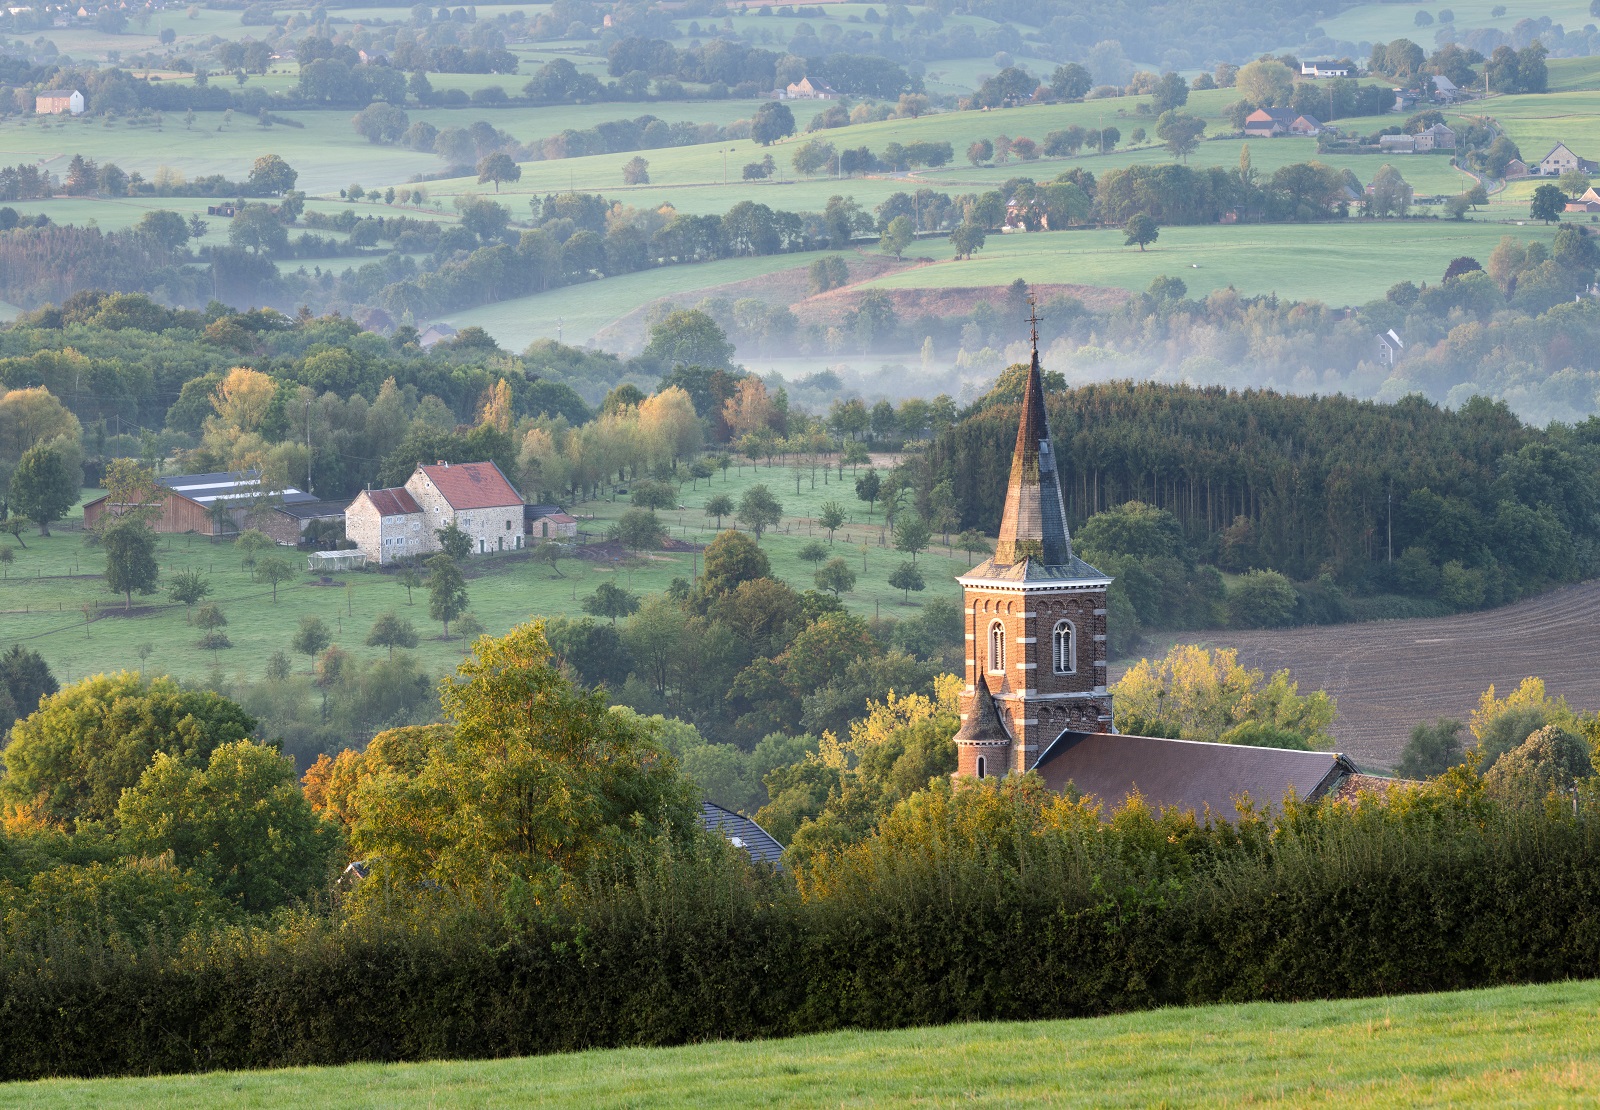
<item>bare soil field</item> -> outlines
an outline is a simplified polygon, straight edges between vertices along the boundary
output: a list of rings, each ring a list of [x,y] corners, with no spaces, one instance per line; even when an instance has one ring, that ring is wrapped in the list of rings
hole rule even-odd
[[[1503,694],[1530,675],[1543,678],[1551,695],[1564,695],[1576,710],[1600,708],[1600,581],[1589,581],[1495,610],[1437,618],[1265,631],[1229,631],[1171,638],[1238,649],[1241,663],[1270,673],[1287,667],[1302,690],[1325,689],[1336,699],[1339,713],[1332,729],[1341,750],[1367,767],[1392,767],[1416,723],[1446,715],[1464,719],[1491,683]],[[1152,645],[1151,653],[1165,653],[1168,641]]]

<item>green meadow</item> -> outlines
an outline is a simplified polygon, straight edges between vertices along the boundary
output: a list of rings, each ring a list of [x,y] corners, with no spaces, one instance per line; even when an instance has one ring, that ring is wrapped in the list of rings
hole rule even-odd
[[[330,1067],[89,1081],[64,1079],[0,1086],[0,1105],[43,1110],[87,1106],[207,1110],[285,1106],[357,1108],[648,1107],[925,1107],[958,1105],[1138,1107],[1205,1106],[1493,1107],[1591,1105],[1600,1082],[1600,984],[1586,982],[1344,1001],[1210,1006],[1064,1021],[984,1023],[882,1032],[851,1031],[783,1040],[595,1051],[535,1058]]]
[[[1159,275],[1180,277],[1193,297],[1230,286],[1247,295],[1275,293],[1282,297],[1343,305],[1369,300],[1400,280],[1438,282],[1451,259],[1464,254],[1485,258],[1504,234],[1523,239],[1548,239],[1552,230],[1536,224],[1520,226],[1477,221],[1369,221],[1354,219],[1335,224],[1163,227],[1158,241],[1143,252],[1125,245],[1122,231],[1112,230],[991,236],[984,250],[969,260],[953,260],[948,243],[922,241],[910,252],[931,257],[933,264],[894,272],[868,281],[867,286],[890,289],[1004,286],[1019,276],[1031,282],[1085,284],[1143,290]]]
[[[662,297],[672,297],[688,305],[715,293],[718,286],[808,265],[814,260],[835,252],[805,252],[767,256],[732,258],[690,265],[657,268],[513,299],[444,315],[445,320],[458,328],[475,325],[486,329],[505,349],[519,351],[537,338],[558,338],[573,344],[585,342],[613,321]]]
[[[437,674],[456,665],[468,644],[428,618],[426,590],[415,591],[410,603],[394,572],[362,571],[331,576],[330,585],[307,573],[304,553],[279,549],[301,573],[278,589],[277,599],[243,567],[231,540],[181,535],[161,536],[158,556],[164,579],[179,569],[197,569],[208,577],[234,647],[213,652],[196,647],[201,632],[187,623],[183,606],[168,602],[163,592],[135,599],[131,613],[103,587],[104,553],[86,543],[84,533],[58,523],[49,538],[25,534],[26,549],[1,536],[16,556],[0,580],[0,647],[16,641],[41,652],[63,684],[103,670],[140,669],[139,645],[157,646],[144,667],[184,678],[199,678],[216,669],[240,679],[259,680],[272,653],[288,650],[301,617],[318,616],[328,624],[337,644],[361,658],[379,658],[387,651],[363,645],[374,619],[391,610],[412,621],[423,639],[415,653],[424,667]],[[827,500],[840,500],[852,518],[835,536],[832,555],[847,558],[859,581],[843,599],[852,610],[867,616],[913,616],[927,598],[959,596],[954,577],[971,566],[966,555],[935,543],[918,557],[928,588],[909,599],[886,583],[889,575],[905,558],[884,533],[881,508],[874,514],[854,494],[854,474],[817,471],[814,489],[811,469],[746,462],[680,490],[680,509],[659,513],[674,539],[702,545],[714,538],[717,524],[702,509],[711,495],[725,493],[736,502],[749,486],[766,483],[783,505],[785,521],[760,539],[776,574],[799,589],[812,588],[813,567],[799,553],[812,540],[828,541],[813,519]],[[465,564],[471,613],[496,635],[525,620],[554,615],[582,616],[582,600],[607,580],[644,595],[664,590],[674,577],[690,578],[700,566],[698,551],[643,553],[613,561],[572,557],[559,560],[556,573],[522,553],[469,557]],[[596,544],[628,503],[608,498],[570,506]],[[294,656],[296,669],[309,670],[310,659]]]

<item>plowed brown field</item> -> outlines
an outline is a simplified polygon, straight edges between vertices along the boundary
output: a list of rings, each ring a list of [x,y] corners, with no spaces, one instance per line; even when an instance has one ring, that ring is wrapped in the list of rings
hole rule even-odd
[[[1528,676],[1542,677],[1551,695],[1564,695],[1575,709],[1600,709],[1600,580],[1567,587],[1500,609],[1441,618],[1378,622],[1269,631],[1234,631],[1183,635],[1180,641],[1238,649],[1242,664],[1269,672],[1287,667],[1302,690],[1325,689],[1336,699],[1339,713],[1332,729],[1340,749],[1364,765],[1390,767],[1397,760],[1414,723],[1442,716],[1466,717],[1490,683],[1502,694]],[[1151,651],[1164,651],[1169,640],[1151,646]]]

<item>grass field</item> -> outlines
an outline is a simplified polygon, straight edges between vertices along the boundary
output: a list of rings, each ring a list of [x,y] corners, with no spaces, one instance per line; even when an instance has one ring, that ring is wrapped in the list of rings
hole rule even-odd
[[[1454,11],[1454,26],[1459,34],[1480,27],[1493,27],[1509,32],[1519,19],[1546,16],[1572,32],[1593,21],[1586,0],[1541,0],[1537,3],[1507,3],[1503,0],[1441,0],[1435,4],[1405,5],[1379,2],[1358,4],[1318,20],[1318,26],[1331,38],[1356,42],[1385,42],[1404,37],[1418,42],[1431,52],[1434,33],[1441,27],[1438,23],[1420,28],[1415,25],[1415,12],[1422,10],[1436,16],[1443,9]],[[1303,49],[1303,44],[1284,44],[1284,47]],[[1505,9],[1500,16],[1491,14],[1497,8]]]
[[[520,351],[536,338],[561,338],[570,345],[584,343],[612,321],[661,297],[673,296],[690,306],[716,286],[808,265],[815,259],[837,252],[813,252],[722,260],[685,266],[664,267],[573,286],[449,314],[444,319],[457,327],[482,326],[507,350]]]
[[[1353,221],[1304,225],[1247,225],[1162,228],[1159,240],[1144,252],[1124,245],[1124,233],[1114,230],[991,236],[984,250],[969,260],[952,261],[951,247],[942,241],[922,241],[907,253],[932,258],[935,264],[902,270],[871,280],[866,286],[890,289],[998,286],[1021,276],[1032,282],[1088,284],[1142,290],[1157,276],[1180,276],[1194,297],[1231,285],[1246,295],[1271,293],[1339,305],[1364,302],[1401,280],[1437,282],[1451,259],[1462,254],[1486,256],[1502,236],[1548,239],[1554,229],[1473,221]]]
[[[159,557],[164,575],[190,567],[209,575],[234,647],[213,653],[196,647],[200,632],[186,623],[183,607],[167,602],[163,593],[138,598],[131,614],[103,587],[103,552],[85,545],[83,533],[58,526],[49,539],[28,534],[0,586],[0,648],[17,641],[41,652],[63,683],[105,670],[138,669],[141,643],[157,648],[147,667],[185,678],[199,678],[218,666],[228,675],[258,680],[272,652],[286,650],[301,616],[316,615],[328,622],[337,643],[359,657],[379,658],[386,650],[363,646],[374,619],[391,609],[414,622],[423,639],[415,654],[424,667],[436,674],[454,666],[466,645],[459,637],[444,641],[439,623],[428,620],[426,592],[418,591],[411,606],[393,574],[368,571],[335,576],[335,586],[322,586],[309,573],[279,587],[278,601],[242,567],[231,542],[184,536],[162,536]],[[868,505],[856,499],[849,469],[842,487],[835,472],[826,485],[819,471],[815,491],[807,468],[797,495],[794,468],[743,465],[680,493],[684,509],[660,513],[675,538],[703,544],[715,537],[715,522],[700,511],[712,492],[738,497],[754,483],[768,484],[785,508],[781,533],[768,532],[761,540],[777,574],[800,589],[811,588],[813,567],[798,557],[811,538],[827,539],[811,522],[824,500],[839,499],[853,518],[835,537],[835,554],[848,558],[859,576],[856,589],[843,597],[849,607],[864,615],[913,616],[924,599],[959,597],[953,576],[969,568],[967,556],[935,545],[918,558],[929,587],[908,604],[885,580],[905,556],[881,543],[882,513],[868,522]],[[490,633],[500,634],[521,621],[548,615],[582,616],[581,601],[603,581],[614,581],[641,594],[663,591],[674,577],[690,578],[698,564],[698,554],[660,552],[613,565],[574,557],[559,562],[560,577],[522,555],[472,557],[466,562],[470,608]],[[597,500],[572,507],[598,539],[627,503]],[[284,550],[301,570],[305,556]],[[82,605],[97,605],[86,620]]]
[[[1530,1106],[1591,1104],[1600,1081],[1600,984],[1570,982],[1550,985],[1348,1001],[1201,1007],[1071,1021],[973,1024],[887,1032],[845,1032],[785,1040],[600,1051],[528,1059],[318,1068],[94,1081],[60,1080],[0,1086],[0,1107],[56,1108],[112,1105],[136,1108],[373,1107],[657,1107],[944,1106],[975,1103],[1010,1106]]]

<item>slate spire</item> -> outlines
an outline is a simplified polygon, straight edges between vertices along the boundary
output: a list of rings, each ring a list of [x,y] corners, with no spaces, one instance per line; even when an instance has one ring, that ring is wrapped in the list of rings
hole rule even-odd
[[[1072,554],[1059,478],[1045,411],[1038,347],[1037,317],[1036,310],[1029,316],[1032,329],[1032,358],[1023,396],[1020,422],[1000,530],[992,562],[1006,566],[1031,558],[1045,566],[1065,566],[1071,562]]]

